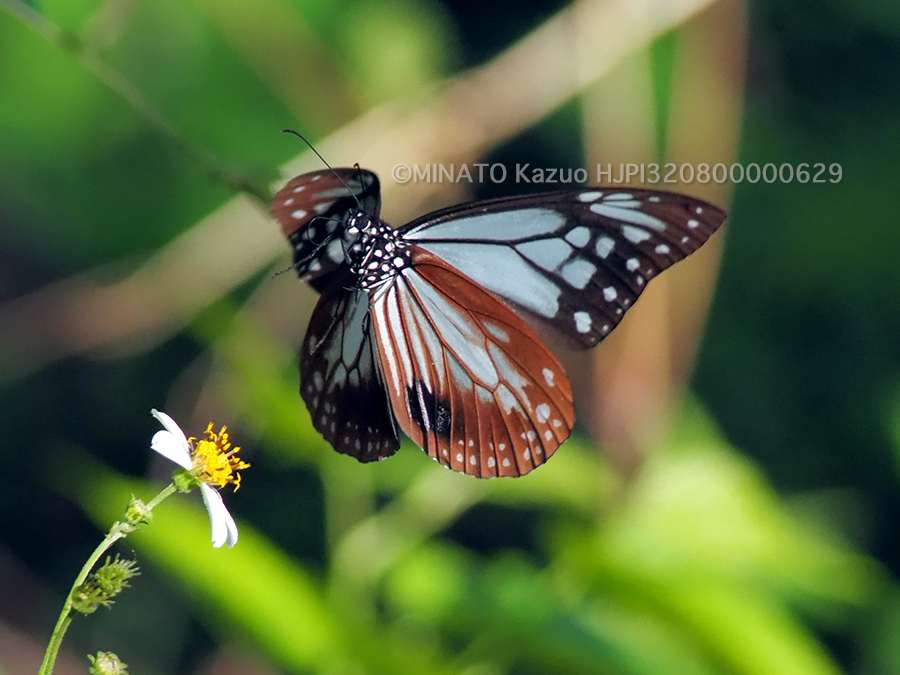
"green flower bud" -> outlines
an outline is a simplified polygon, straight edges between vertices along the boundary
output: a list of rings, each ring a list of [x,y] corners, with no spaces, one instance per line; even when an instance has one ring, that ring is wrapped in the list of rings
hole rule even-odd
[[[201,482],[191,471],[182,468],[176,470],[173,475],[173,482],[178,490],[181,492],[188,492],[199,486]]]
[[[127,664],[123,663],[114,653],[104,652],[98,652],[96,658],[88,654],[88,658],[91,662],[91,666],[89,670],[89,675],[128,675],[126,670]]]
[[[126,522],[135,527],[148,524],[152,521],[152,514],[142,500],[133,497],[126,510],[125,514]]]
[[[108,557],[103,565],[89,576],[87,580],[75,589],[72,596],[72,606],[74,610],[84,614],[93,613],[100,606],[111,606],[113,598],[129,585],[127,580],[139,574],[135,560],[121,560],[117,554],[114,561]]]

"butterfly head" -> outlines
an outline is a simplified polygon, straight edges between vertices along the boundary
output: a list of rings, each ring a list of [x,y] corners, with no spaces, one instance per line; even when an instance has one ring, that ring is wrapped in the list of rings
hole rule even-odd
[[[347,232],[352,222],[362,217],[369,219],[377,218],[380,211],[380,190],[378,178],[369,171],[354,168],[323,169],[300,175],[291,180],[277,193],[273,205],[273,210],[292,246],[294,254],[294,266],[299,276],[319,290],[328,284],[334,273],[347,263],[347,254],[360,235]]]

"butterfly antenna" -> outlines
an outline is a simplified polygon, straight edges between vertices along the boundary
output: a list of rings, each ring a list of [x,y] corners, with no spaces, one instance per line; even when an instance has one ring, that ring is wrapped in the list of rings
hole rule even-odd
[[[281,133],[290,133],[295,135],[308,145],[308,146],[344,186],[356,202],[358,207],[362,209],[361,204],[356,196],[347,184],[333,168],[306,138],[301,134],[295,130],[291,129],[284,129]],[[362,187],[361,173],[360,175],[360,184]],[[358,164],[354,165],[358,168]]]
[[[332,234],[328,236],[320,243],[314,242],[308,233],[309,228],[306,229],[306,238],[315,248],[310,254],[303,258],[294,262],[292,265],[276,272],[272,276],[273,278],[279,276],[284,273],[295,269],[312,259],[326,246],[335,238]],[[322,216],[316,216],[310,221],[310,225],[317,220],[327,220]]]
[[[296,261],[291,265],[272,274],[272,279],[283,274],[288,271],[295,270],[309,260],[315,257],[319,250],[327,243],[327,241],[321,245],[317,245],[317,248],[309,255],[302,259]]]
[[[300,264],[304,261],[298,261],[290,266],[281,270],[277,271],[272,274],[272,279],[294,269]]]

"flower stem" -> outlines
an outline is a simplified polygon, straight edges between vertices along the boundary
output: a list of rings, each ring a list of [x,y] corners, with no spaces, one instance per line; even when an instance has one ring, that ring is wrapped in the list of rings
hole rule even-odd
[[[67,629],[72,620],[73,597],[77,589],[84,583],[94,566],[101,557],[116,541],[125,537],[136,528],[130,523],[116,522],[112,526],[106,536],[89,557],[76,578],[68,594],[61,613],[52,635],[43,661],[37,675],[50,675],[53,670],[58,652]],[[174,484],[170,484],[146,505],[149,512],[162,501],[176,491]]]
[[[176,491],[176,487],[173,482],[172,484],[170,484],[155,497],[146,505],[148,510],[150,511],[158,505],[162,501]]]

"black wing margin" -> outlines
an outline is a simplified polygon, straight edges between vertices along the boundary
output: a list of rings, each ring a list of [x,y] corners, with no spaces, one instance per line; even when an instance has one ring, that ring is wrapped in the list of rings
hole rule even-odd
[[[322,296],[314,309],[300,353],[300,393],[309,410],[314,427],[338,452],[352,456],[361,462],[369,462],[386,458],[399,449],[399,440],[383,383],[375,361],[371,339],[368,294],[362,291],[343,290]]]

